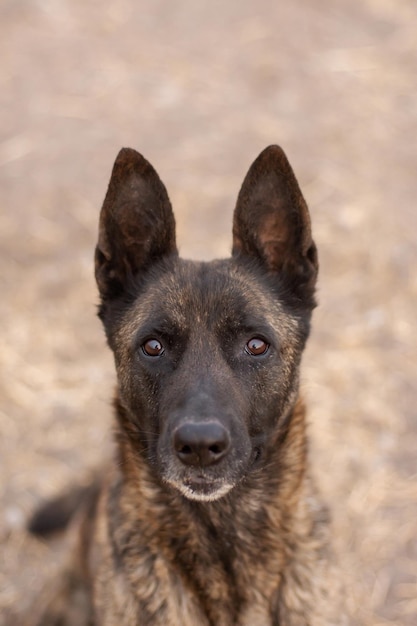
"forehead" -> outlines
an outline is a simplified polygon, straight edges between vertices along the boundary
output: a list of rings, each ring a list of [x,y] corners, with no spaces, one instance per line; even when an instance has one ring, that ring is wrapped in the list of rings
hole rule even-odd
[[[123,335],[135,335],[143,329],[143,332],[160,329],[169,332],[183,332],[196,327],[202,327],[214,331],[226,329],[235,330],[255,330],[275,333],[281,339],[297,329],[297,320],[284,311],[284,305],[263,280],[254,273],[230,261],[195,262],[178,259],[171,265],[160,270],[149,276],[137,299],[124,318],[123,323]]]

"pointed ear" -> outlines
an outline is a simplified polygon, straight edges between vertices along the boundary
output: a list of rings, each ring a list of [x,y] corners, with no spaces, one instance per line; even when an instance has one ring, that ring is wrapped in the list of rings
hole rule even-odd
[[[260,262],[269,273],[276,273],[285,284],[289,288],[300,297],[308,298],[313,296],[318,268],[318,262],[316,248],[311,235],[311,227],[308,209],[292,169],[282,149],[278,146],[270,146],[262,152],[249,169],[239,194],[234,215],[233,230],[233,256],[241,255],[253,258]]]
[[[100,215],[99,236],[95,254],[95,274],[102,300],[111,299],[121,294],[126,288],[129,281],[152,263],[168,255],[177,253],[175,238],[175,222],[170,202],[165,188],[152,166],[135,150],[124,148],[119,152],[114,165],[108,189]]]

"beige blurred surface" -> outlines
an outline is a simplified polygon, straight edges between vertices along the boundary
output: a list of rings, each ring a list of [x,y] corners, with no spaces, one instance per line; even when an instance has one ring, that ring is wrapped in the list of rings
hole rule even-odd
[[[0,506],[0,626],[12,625],[59,562],[55,551],[25,535],[24,522],[37,504],[74,480],[82,479],[109,449],[113,367],[95,311],[97,298],[91,265],[98,215],[115,155],[122,144],[136,148],[151,161],[168,187],[177,217],[180,248],[185,256],[205,258],[227,255],[230,245],[231,216],[237,192],[249,164],[266,145],[279,142],[288,154],[311,209],[321,263],[319,306],[303,370],[303,389],[308,399],[314,468],[325,497],[331,505],[353,618],[358,624],[415,626],[417,622],[416,312],[417,82],[417,7],[414,0],[297,0],[291,3],[268,0],[157,1],[3,0],[0,6],[0,178],[1,200],[0,225],[1,292],[0,305]]]

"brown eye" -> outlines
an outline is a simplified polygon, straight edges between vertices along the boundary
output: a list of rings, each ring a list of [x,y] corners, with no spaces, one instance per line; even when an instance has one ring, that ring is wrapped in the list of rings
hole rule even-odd
[[[254,337],[246,344],[245,351],[249,354],[253,356],[260,356],[265,354],[269,348],[269,344],[262,339]]]
[[[164,349],[162,345],[158,340],[154,339],[149,339],[142,345],[142,349],[145,355],[152,357],[156,357],[160,356],[164,353]]]

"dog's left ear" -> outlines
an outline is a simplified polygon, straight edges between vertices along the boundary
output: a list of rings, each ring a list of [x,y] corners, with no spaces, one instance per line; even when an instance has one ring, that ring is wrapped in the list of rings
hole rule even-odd
[[[288,288],[303,298],[313,297],[318,268],[318,263],[316,247],[312,239],[310,218],[307,206],[292,169],[282,149],[278,146],[273,145],[266,148],[253,163],[246,176],[239,194],[234,215],[233,230],[233,255],[255,258],[271,273],[276,273]]]
[[[145,271],[151,264],[168,255],[177,254],[175,238],[175,221],[166,189],[155,170],[145,158],[133,149],[123,148],[119,153],[114,164],[108,189],[100,215],[99,236],[95,254],[95,274],[102,301],[109,300],[118,296],[128,289],[129,282],[141,272]]]

